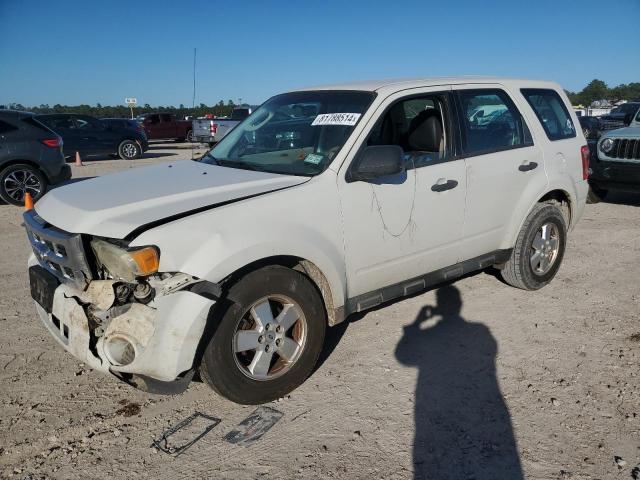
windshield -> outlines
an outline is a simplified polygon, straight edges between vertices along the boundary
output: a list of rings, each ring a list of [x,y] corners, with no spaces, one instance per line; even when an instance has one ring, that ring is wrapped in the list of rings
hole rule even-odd
[[[359,91],[308,91],[288,93],[271,98],[229,133],[208,153],[200,160],[206,163],[286,174],[310,176],[319,174],[329,166],[353,130],[358,120],[373,100],[374,93]]]

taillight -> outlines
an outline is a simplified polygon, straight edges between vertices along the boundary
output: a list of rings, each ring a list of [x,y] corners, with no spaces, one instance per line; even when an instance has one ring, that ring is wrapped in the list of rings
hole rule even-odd
[[[589,177],[589,169],[590,153],[589,146],[585,145],[581,147],[581,153],[583,173],[583,180],[587,180]]]
[[[60,138],[56,138],[52,139],[47,139],[41,140],[42,143],[47,146],[53,148],[57,148],[61,146],[62,142]]]
[[[211,123],[210,126],[210,132],[212,135],[216,134],[218,126],[216,123]]]

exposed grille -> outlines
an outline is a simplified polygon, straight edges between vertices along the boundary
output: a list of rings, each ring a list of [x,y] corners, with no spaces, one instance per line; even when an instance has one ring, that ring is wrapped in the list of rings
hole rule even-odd
[[[613,147],[611,151],[607,153],[607,156],[613,158],[635,160],[640,160],[640,139],[614,139]]]
[[[91,271],[85,254],[81,236],[77,234],[71,234],[48,224],[31,209],[23,214],[27,235],[39,264],[54,275],[62,282],[84,289],[91,278]]]

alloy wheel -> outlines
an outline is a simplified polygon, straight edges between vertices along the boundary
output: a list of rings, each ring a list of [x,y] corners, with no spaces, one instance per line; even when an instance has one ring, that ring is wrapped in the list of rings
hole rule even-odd
[[[284,296],[274,295],[259,299],[248,309],[238,323],[233,339],[233,349],[235,362],[238,367],[245,375],[254,380],[270,380],[280,376],[289,371],[299,358],[305,346],[308,328],[306,320],[301,308],[292,300]]]
[[[559,231],[556,225],[552,223],[544,223],[536,233],[531,246],[530,264],[533,272],[539,275],[543,275],[550,271],[558,256],[560,245]]]
[[[40,179],[30,170],[25,169],[23,170],[16,170],[9,173],[3,180],[4,190],[8,196],[17,202],[22,202],[24,198],[25,193],[29,192],[34,199],[41,194],[43,187]]]

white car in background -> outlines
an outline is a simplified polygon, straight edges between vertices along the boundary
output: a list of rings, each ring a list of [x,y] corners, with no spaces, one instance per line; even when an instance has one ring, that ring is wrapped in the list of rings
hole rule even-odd
[[[507,284],[535,291],[550,282],[562,264],[568,233],[582,215],[587,193],[588,147],[562,87],[551,82],[487,78],[446,78],[358,83],[295,91],[272,97],[198,161],[172,162],[108,175],[59,188],[47,194],[23,218],[34,253],[29,262],[32,295],[43,324],[65,349],[93,368],[110,373],[131,384],[150,391],[176,391],[185,388],[196,369],[215,391],[235,402],[253,404],[271,401],[298,387],[312,371],[322,349],[325,329],[358,312],[489,266],[499,267]],[[485,105],[501,113],[485,123],[470,118]]]

